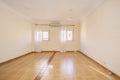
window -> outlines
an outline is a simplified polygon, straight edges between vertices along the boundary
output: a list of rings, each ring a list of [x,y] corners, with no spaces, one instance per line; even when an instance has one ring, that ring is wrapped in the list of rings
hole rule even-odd
[[[62,30],[61,33],[61,40],[64,41],[72,41],[73,39],[73,32],[69,30]]]
[[[42,31],[42,37],[43,35],[42,40],[48,40],[48,31],[44,31],[43,33]]]
[[[67,40],[72,40],[72,31],[67,31]]]
[[[41,41],[46,40],[44,41],[49,40],[49,32],[47,31],[37,31],[36,34],[36,39],[37,41]]]

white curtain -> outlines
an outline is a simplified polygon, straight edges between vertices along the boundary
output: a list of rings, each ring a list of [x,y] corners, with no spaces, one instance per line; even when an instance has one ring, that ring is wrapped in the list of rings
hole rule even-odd
[[[35,29],[35,51],[40,52],[41,50],[42,38],[42,34],[41,30],[39,26],[36,26]]]
[[[73,30],[73,26],[61,26],[60,28],[59,26],[59,34],[58,35],[60,38],[58,42],[56,44],[60,46],[60,49],[57,49],[61,51],[61,52],[65,52],[66,51],[68,46],[65,45],[70,42],[67,41],[67,37],[68,38],[70,39],[71,37],[67,36],[71,34],[67,34],[68,32],[69,30],[69,32]],[[42,34],[43,31],[47,31],[48,29],[54,31],[53,29],[55,28],[48,27],[50,26],[44,26],[46,27],[38,25],[35,27],[35,51],[40,52],[42,51],[42,47],[44,51],[45,46],[43,41],[42,38],[43,35]],[[49,42],[46,42],[50,44],[54,42],[50,41],[50,40],[54,40],[52,39],[49,40]],[[52,36],[49,36],[50,38],[53,37],[51,38],[55,37],[51,35]],[[56,30],[58,30],[58,29],[54,29]],[[54,48],[52,45],[53,49],[54,49]],[[50,32],[49,34],[51,34]],[[57,38],[56,40],[58,40]]]
[[[68,42],[74,40],[73,39],[73,32],[74,26],[62,26],[61,29],[61,35],[60,33],[61,39],[61,52],[63,52],[67,51],[67,43],[70,43]],[[69,40],[70,41],[68,41],[68,40]]]
[[[65,43],[66,45],[66,27],[64,26],[62,26],[61,29],[60,37],[61,41],[60,39],[61,47],[61,52],[65,52],[66,50]]]

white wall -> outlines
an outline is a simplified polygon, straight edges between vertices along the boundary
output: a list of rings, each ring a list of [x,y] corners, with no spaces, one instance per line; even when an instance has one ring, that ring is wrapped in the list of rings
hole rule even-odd
[[[43,26],[37,25],[39,26],[35,26],[40,28],[40,30],[45,30],[43,31],[48,30],[49,32],[49,40],[47,41],[42,41],[41,45],[40,43],[37,43],[36,47],[35,45],[35,51],[53,51],[51,50],[59,51],[63,51],[63,47],[65,51],[70,51],[79,50],[79,39],[80,41],[79,37],[80,39],[79,35],[80,37],[79,31],[79,27],[77,26],[67,26],[66,28],[70,29],[68,30],[73,30],[73,40],[71,41],[66,42],[64,46],[62,45],[60,36],[61,28],[63,27],[57,27]]]
[[[100,6],[91,14],[83,21],[82,22],[81,29],[80,47],[80,51],[81,51],[98,62],[104,66],[120,76],[120,0],[105,0],[105,2]]]
[[[19,56],[32,51],[33,50],[32,41],[32,27],[33,25],[28,21],[22,18],[7,10],[1,7],[0,8],[0,62],[3,62],[8,60]]]

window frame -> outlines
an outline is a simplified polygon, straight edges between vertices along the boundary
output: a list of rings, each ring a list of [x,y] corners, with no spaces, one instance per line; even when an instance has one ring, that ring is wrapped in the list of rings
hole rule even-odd
[[[61,33],[61,37],[62,39],[60,40],[64,41],[73,41],[73,35],[74,37],[73,32],[73,30],[62,30]],[[71,40],[69,38],[68,40],[70,33],[69,35],[69,31],[73,33],[72,34],[71,38],[72,36]]]
[[[66,41],[73,41],[73,30],[66,30]],[[70,40],[68,39],[69,35],[68,37],[69,34],[68,33],[69,31],[72,32],[72,39]]]
[[[42,42],[43,41],[49,41],[49,31],[45,30],[40,32],[42,32]],[[43,33],[46,32],[48,33],[48,39],[44,39],[44,34]]]

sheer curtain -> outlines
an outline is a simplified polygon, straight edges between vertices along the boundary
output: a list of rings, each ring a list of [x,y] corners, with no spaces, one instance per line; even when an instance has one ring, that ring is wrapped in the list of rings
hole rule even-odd
[[[70,32],[73,31],[73,26],[62,26],[57,28],[57,26],[54,30],[54,27],[45,26],[37,25],[34,30],[35,30],[35,51],[40,52],[43,50],[50,50],[51,47],[51,50],[60,50],[62,52],[66,52],[64,51],[70,50],[70,46],[73,45],[72,42],[71,38],[73,38],[69,35],[73,33]],[[52,30],[49,32],[52,32],[47,34],[52,34],[48,36],[51,38],[51,39],[47,41],[45,41],[43,40],[44,36],[43,38],[43,32],[45,31],[49,31],[47,30]],[[57,31],[58,31],[60,32],[55,34],[58,34],[54,36],[55,33],[53,33]],[[54,40],[58,40],[59,41],[54,41]],[[60,37],[55,37],[58,36]],[[56,46],[52,46],[55,45],[56,45]],[[57,46],[57,48],[55,47]],[[60,39],[57,39],[58,38]]]
[[[61,29],[61,34],[60,35],[61,39],[60,43],[61,41],[61,52],[65,52],[65,51],[69,50],[68,45],[69,43],[70,45],[73,40],[73,32],[74,26],[62,26]]]
[[[36,26],[35,29],[35,51],[40,52],[41,52],[41,48],[42,40],[42,32],[39,26]]]
[[[61,52],[65,52],[66,50],[65,43],[66,45],[66,28],[67,27],[63,26],[61,28],[60,38],[61,48]]]

